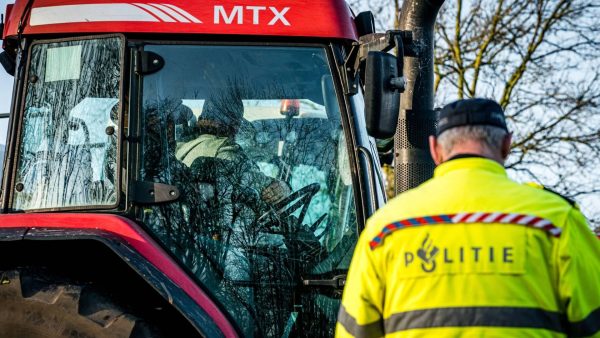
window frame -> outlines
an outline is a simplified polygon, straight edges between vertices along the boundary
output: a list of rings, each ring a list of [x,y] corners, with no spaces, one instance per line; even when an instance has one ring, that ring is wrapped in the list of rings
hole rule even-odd
[[[3,180],[5,173],[5,168],[7,153],[9,134],[10,117],[10,113],[0,114],[0,121],[6,120],[6,134],[2,138],[0,134],[0,145],[3,141],[4,147],[3,154],[0,158],[0,200],[2,199],[3,185]]]
[[[129,70],[126,60],[127,38],[122,34],[103,34],[101,35],[92,35],[76,37],[36,40],[28,47],[26,68],[23,79],[24,86],[20,100],[20,105],[17,111],[19,117],[17,134],[15,140],[15,159],[12,166],[11,175],[12,177],[10,186],[6,190],[11,193],[7,196],[8,202],[8,210],[12,212],[16,211],[30,213],[61,211],[113,210],[117,210],[122,203],[123,187],[122,177],[123,129],[125,124],[123,119],[124,115],[125,80],[125,75]],[[56,207],[21,210],[14,209],[15,199],[15,187],[17,183],[15,179],[18,171],[20,159],[20,154],[22,146],[26,99],[29,92],[29,82],[28,80],[32,65],[32,55],[34,47],[38,45],[103,39],[116,38],[120,39],[119,43],[120,49],[119,62],[120,68],[118,98],[118,109],[117,109],[119,120],[118,127],[116,157],[115,191],[116,199],[113,204]]]

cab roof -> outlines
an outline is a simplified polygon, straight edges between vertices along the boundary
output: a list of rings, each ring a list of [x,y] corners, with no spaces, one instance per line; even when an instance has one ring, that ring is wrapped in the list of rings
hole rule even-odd
[[[138,2],[130,2],[115,0],[33,0],[31,8],[27,9],[28,0],[16,0],[14,4],[7,7],[4,38],[17,35],[19,23],[25,12],[24,20],[23,35],[78,33],[151,33],[184,34],[249,35],[265,36],[334,38],[356,40],[357,36],[351,12],[344,0],[273,0],[269,1],[243,0],[150,0]]]

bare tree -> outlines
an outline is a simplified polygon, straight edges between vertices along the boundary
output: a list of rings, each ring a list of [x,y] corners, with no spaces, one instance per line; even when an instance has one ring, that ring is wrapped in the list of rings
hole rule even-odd
[[[600,163],[600,86],[597,80],[600,76],[600,64],[597,60],[600,55],[600,40],[596,33],[600,26],[595,18],[600,12],[600,5],[592,0],[523,0],[473,1],[453,0],[444,7],[438,20],[435,71],[435,86],[440,102],[455,98],[476,97],[493,97],[505,108],[514,137],[512,153],[506,166],[519,178],[537,181],[572,198],[585,198],[600,191],[598,168]],[[587,210],[597,224],[600,214]]]
[[[436,31],[435,84],[438,106],[458,98],[477,97],[488,97],[496,99],[505,108],[510,127],[513,132],[513,151],[507,165],[512,175],[521,180],[537,181],[554,190],[584,203],[584,211],[597,227],[600,222],[600,212],[592,209],[599,209],[600,172],[600,99],[600,37],[597,33],[600,29],[600,4],[593,0],[447,0],[438,17]],[[357,0],[354,8],[368,9],[375,0]],[[394,13],[399,4],[387,1],[387,11]],[[387,27],[392,27],[393,21],[387,21]],[[383,16],[386,21],[390,14]]]
[[[348,2],[351,7],[358,12],[366,11],[370,11],[374,14],[376,27],[379,32],[394,27],[399,27],[398,16],[395,14],[399,12],[402,2],[399,0],[390,1],[386,0],[349,0]]]

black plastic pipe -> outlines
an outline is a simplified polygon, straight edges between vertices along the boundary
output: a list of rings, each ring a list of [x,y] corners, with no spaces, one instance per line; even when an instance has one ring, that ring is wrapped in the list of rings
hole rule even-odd
[[[404,0],[402,7],[399,21],[401,30],[413,32],[413,46],[416,56],[406,56],[403,69],[406,82],[406,89],[401,96],[400,114],[394,140],[396,195],[417,186],[426,180],[432,177],[435,166],[429,153],[428,144],[428,136],[435,132],[435,114],[433,110],[434,95],[433,88],[434,74],[433,70],[434,52],[434,26],[438,12],[445,0]]]

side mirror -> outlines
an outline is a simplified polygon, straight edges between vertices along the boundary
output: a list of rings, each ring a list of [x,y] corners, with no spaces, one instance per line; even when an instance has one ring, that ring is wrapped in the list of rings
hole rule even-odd
[[[374,16],[371,11],[365,11],[367,12],[362,12],[358,14],[354,20],[358,35],[363,36],[370,34],[376,33]]]
[[[365,78],[365,109],[367,129],[369,135],[379,139],[386,139],[394,136],[398,121],[400,102],[400,93],[397,82],[403,80],[399,75],[397,58],[389,53],[370,51],[366,59]]]
[[[14,76],[16,67],[16,59],[10,55],[6,51],[2,51],[0,54],[0,62],[4,68],[7,73],[12,76]]]

